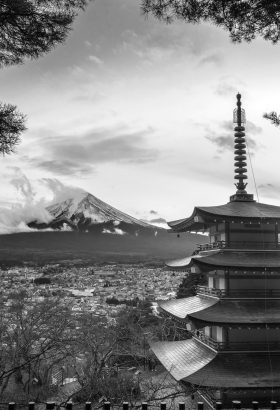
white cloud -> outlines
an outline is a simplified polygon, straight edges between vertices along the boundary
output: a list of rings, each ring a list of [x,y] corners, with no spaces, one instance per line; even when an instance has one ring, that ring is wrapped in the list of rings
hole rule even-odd
[[[94,55],[91,55],[87,58],[89,58],[89,60],[99,66],[103,65],[104,63],[104,61],[103,61],[98,57]]]

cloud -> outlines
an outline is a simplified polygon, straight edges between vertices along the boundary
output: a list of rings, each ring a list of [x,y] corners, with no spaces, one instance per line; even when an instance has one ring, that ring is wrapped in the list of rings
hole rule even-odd
[[[56,203],[65,201],[67,199],[72,198],[76,198],[80,196],[82,196],[87,192],[82,189],[78,187],[62,183],[61,181],[55,178],[43,178],[39,180],[39,184],[43,186],[51,193],[52,197],[51,201],[48,204],[48,205]]]
[[[10,206],[2,207],[0,210],[0,234],[7,234],[19,232],[26,232],[33,230],[26,225],[32,221],[37,220],[41,222],[49,222],[52,218],[51,216],[45,208],[45,203],[43,199],[35,200],[36,191],[31,182],[19,168],[15,167],[8,168],[11,171],[4,176],[16,190],[20,197],[20,201],[16,204],[11,204]]]
[[[234,124],[230,121],[224,121],[219,124],[222,130],[221,132],[217,132],[207,128],[207,133],[204,137],[218,147],[217,148],[217,152],[220,153],[227,151],[227,150],[233,152],[234,146]],[[262,132],[262,128],[257,126],[249,120],[246,124],[246,130],[245,128],[246,136],[246,142],[249,149],[252,154],[259,148],[259,144],[257,143],[255,139],[251,138],[248,134],[249,133],[253,135],[257,135]],[[232,133],[228,133],[229,130]]]
[[[231,96],[235,94],[233,93],[237,93],[237,88],[232,85],[222,82],[221,83],[220,82],[216,88],[215,92],[217,95],[224,96]]]
[[[105,62],[98,57],[94,55],[89,55],[89,60],[99,66],[102,66],[104,63]]]
[[[265,183],[258,185],[258,187],[257,187],[261,194],[261,195],[266,196],[270,198],[275,198],[279,200],[280,186],[275,184],[269,183]]]
[[[221,53],[214,53],[207,55],[199,59],[198,66],[201,66],[206,64],[210,64],[221,65],[222,61],[223,61],[223,57],[222,57]]]
[[[109,234],[120,235],[124,235],[127,233],[119,228],[113,228],[115,229],[111,231],[111,230],[104,228],[102,232],[104,234]]]
[[[149,219],[149,223],[156,224],[165,224],[168,222],[163,218],[155,218],[150,220]]]
[[[82,164],[77,163],[73,161],[63,160],[55,160],[41,161],[38,159],[32,159],[31,162],[36,166],[43,169],[58,175],[64,175],[66,176],[76,174],[74,175],[80,176],[88,174],[90,174],[93,172],[93,168],[89,165],[85,166]]]
[[[238,93],[236,92],[242,91],[246,88],[246,84],[241,80],[238,78],[234,76],[224,76],[219,79],[219,80],[218,84],[215,89],[214,93],[220,96],[230,96],[233,97],[231,96]]]
[[[158,212],[151,210],[148,216],[146,215],[140,219],[142,220],[142,221],[158,227],[167,229],[168,227],[166,219],[162,217],[158,214]],[[150,216],[152,215],[153,217]],[[155,217],[156,216],[158,217]]]
[[[59,179],[49,178],[44,178],[32,181],[17,167],[10,167],[5,177],[14,188],[19,196],[18,203],[9,204],[7,203],[0,207],[0,234],[8,234],[22,232],[26,232],[37,231],[28,226],[29,223],[36,220],[42,223],[47,223],[51,221],[53,217],[45,208],[49,205],[60,202],[70,198],[77,198],[85,196],[85,191],[77,187],[63,184]],[[40,198],[38,191],[44,190],[44,196]],[[119,233],[115,227],[115,233]],[[49,200],[45,199],[49,196]]]
[[[255,135],[261,134],[262,130],[262,127],[256,125],[252,122],[250,121],[246,121],[245,127],[245,131],[247,135],[249,133]],[[234,124],[230,121],[223,121],[222,123],[222,127],[226,130],[233,131],[234,127]]]
[[[12,174],[7,174],[6,176],[10,177],[10,184],[15,187],[18,192],[25,198],[29,201],[33,201],[35,194],[35,192],[28,178],[22,172],[19,167],[11,167],[9,168],[12,172]]]
[[[107,163],[140,164],[154,161],[158,156],[158,150],[153,148],[149,148],[146,137],[153,135],[153,129],[149,128],[133,131],[122,126],[112,129],[94,129],[80,136],[73,135],[54,137],[45,137],[41,140],[40,145],[43,150],[43,157],[48,157],[47,161],[37,157],[24,157],[25,161],[31,164],[49,171],[57,175],[68,175],[77,174],[81,176],[92,173],[96,164]]]

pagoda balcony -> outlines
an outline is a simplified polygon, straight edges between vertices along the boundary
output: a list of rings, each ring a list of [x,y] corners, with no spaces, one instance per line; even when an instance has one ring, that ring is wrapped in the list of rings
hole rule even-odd
[[[205,335],[203,331],[196,331],[192,333],[194,339],[205,344],[211,348],[217,351],[244,351],[248,352],[265,351],[280,351],[280,341],[263,342],[253,341],[230,342],[218,341],[210,337]]]
[[[266,250],[270,250],[279,249],[280,247],[280,242],[276,241],[272,242],[265,242],[259,241],[261,242],[251,241],[229,241],[231,242],[223,241],[217,241],[217,242],[202,244],[197,244],[197,247],[196,252],[217,249],[251,249]]]
[[[222,249],[227,247],[227,245],[225,241],[219,241],[211,243],[197,244],[197,250],[198,252],[207,250],[218,249]]]
[[[270,298],[280,299],[280,289],[232,289],[228,290],[224,289],[218,289],[210,288],[206,286],[197,286],[196,291],[197,289],[197,294],[215,297],[220,298],[233,298],[242,299],[255,298],[253,299],[260,298]]]
[[[216,297],[221,298],[226,296],[226,291],[223,289],[218,289],[210,288],[206,286],[197,286],[196,290],[197,292],[197,294],[201,294],[203,295]]]

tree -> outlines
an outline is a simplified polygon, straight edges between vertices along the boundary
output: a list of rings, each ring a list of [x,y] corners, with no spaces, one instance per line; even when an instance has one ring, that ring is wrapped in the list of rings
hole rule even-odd
[[[269,113],[266,113],[262,116],[266,119],[269,119],[273,125],[278,126],[280,125],[280,116],[275,112],[273,111]]]
[[[205,274],[200,274],[188,272],[179,286],[176,298],[182,298],[196,295],[196,289],[198,285],[202,285],[206,284],[206,278]]]
[[[245,41],[249,42],[259,36],[273,43],[278,43],[280,36],[280,4],[278,0],[175,0],[142,0],[142,9],[145,15],[151,14],[159,19],[169,23],[175,19],[182,20],[188,23],[194,23],[209,22],[228,31],[231,39],[235,42],[240,42]]]
[[[0,4],[0,66],[10,65],[22,63],[27,58],[37,58],[65,40],[79,9],[84,9],[89,0],[3,0]]]
[[[21,64],[28,58],[34,59],[48,52],[58,44],[64,42],[72,26],[72,24],[79,10],[84,8],[89,0],[2,0],[0,3],[0,68],[11,65]],[[25,124],[25,116],[16,110],[14,105],[0,103],[0,151],[3,155],[12,153],[17,145],[20,141],[20,134],[26,129]]]
[[[8,154],[14,152],[15,147],[20,141],[20,134],[26,130],[25,123],[25,116],[16,110],[16,106],[10,104],[6,104],[0,103],[0,151],[3,155]]]
[[[33,303],[27,297],[25,292],[10,295],[10,304],[1,303],[0,312],[0,349],[1,353],[0,364],[0,395],[1,399],[5,398],[9,400],[11,397],[7,396],[6,390],[9,384],[16,386],[16,390],[12,395],[19,394],[29,399],[43,399],[48,393],[50,385],[50,378],[54,366],[62,366],[68,358],[72,356],[71,346],[74,339],[73,334],[75,323],[70,307],[65,302],[58,299],[46,299]],[[31,384],[36,379],[36,385]]]

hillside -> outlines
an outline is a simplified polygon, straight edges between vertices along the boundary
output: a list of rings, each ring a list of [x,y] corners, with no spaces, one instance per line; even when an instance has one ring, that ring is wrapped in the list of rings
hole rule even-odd
[[[88,260],[98,262],[135,262],[156,261],[161,264],[168,259],[182,257],[192,253],[195,248],[197,243],[203,243],[207,242],[208,238],[201,235],[187,233],[178,237],[161,229],[156,236],[152,233],[141,234],[137,236],[127,235],[104,234],[77,232],[40,232],[20,233],[0,236],[0,262],[7,261],[21,262],[28,261],[34,261],[39,263],[43,263],[52,261],[80,259],[84,261]]]

